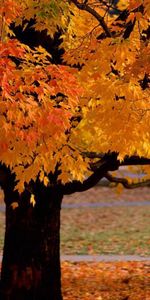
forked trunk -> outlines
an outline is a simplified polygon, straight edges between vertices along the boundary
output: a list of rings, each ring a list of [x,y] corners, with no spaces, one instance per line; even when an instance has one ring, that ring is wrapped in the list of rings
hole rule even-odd
[[[1,274],[0,295],[0,300],[62,300],[61,289],[60,255],[59,246],[60,248],[60,211],[62,195],[53,189],[48,194],[46,199],[38,199],[35,206],[30,203],[29,198],[26,194],[19,202],[19,206],[6,203],[6,225],[5,240]]]

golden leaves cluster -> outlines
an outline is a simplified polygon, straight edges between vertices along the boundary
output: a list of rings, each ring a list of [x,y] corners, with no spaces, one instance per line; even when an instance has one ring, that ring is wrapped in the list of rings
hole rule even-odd
[[[88,5],[102,17],[111,35],[107,37],[97,19],[87,11],[79,10],[71,1],[41,0],[4,0],[0,9],[1,17],[0,24],[1,39],[0,47],[0,160],[10,166],[15,172],[19,181],[17,188],[21,191],[24,187],[24,183],[36,178],[38,174],[47,186],[47,175],[55,170],[56,164],[62,170],[59,178],[63,183],[76,179],[82,181],[87,174],[89,161],[82,157],[81,152],[85,150],[99,152],[118,151],[120,160],[126,155],[137,155],[150,157],[150,135],[149,131],[150,123],[150,97],[149,86],[144,84],[149,75],[150,67],[150,49],[148,41],[148,33],[150,10],[149,1],[119,1],[118,10],[128,9],[128,16],[125,20],[117,19],[117,15],[110,15],[106,10],[105,4],[100,3],[95,6],[95,1],[87,1]],[[41,47],[32,49],[18,41],[10,29],[10,25],[15,19],[15,24],[23,26],[24,31],[30,20],[34,17],[35,22],[34,28],[39,31],[46,30],[48,35],[53,37],[58,28],[61,29],[63,41],[62,45],[65,51],[63,65],[56,65],[51,63],[51,55]],[[82,120],[75,125],[71,122],[79,112]],[[134,26],[126,39],[129,24]],[[137,9],[143,4],[143,10]]]
[[[83,105],[83,118],[79,125],[73,132],[72,140],[80,147],[89,151],[102,152],[115,151],[119,153],[119,159],[123,159],[125,155],[136,155],[150,157],[150,135],[149,131],[150,123],[150,94],[149,83],[144,87],[144,81],[149,78],[150,70],[150,51],[147,34],[149,26],[150,11],[148,1],[119,1],[119,10],[128,9],[128,16],[126,20],[119,19],[115,16],[108,16],[108,21],[105,17],[104,19],[109,29],[112,33],[112,37],[98,38],[101,34],[101,28],[98,35],[98,29],[96,29],[97,38],[88,26],[90,43],[85,40],[85,32],[83,32],[83,45],[80,47],[81,55],[84,55],[84,62],[77,58],[79,50],[74,47],[74,52],[71,48],[71,61],[74,54],[74,60],[84,64],[81,69],[79,77],[85,91],[84,96],[85,101]],[[85,19],[83,14],[83,19],[87,25],[87,22],[94,17],[89,14]],[[132,29],[127,38],[126,36],[129,29],[129,23]],[[140,5],[143,5],[143,10],[140,11]],[[80,135],[81,139],[80,141],[76,138]],[[80,20],[82,12],[80,10]],[[69,57],[69,51],[66,56]]]
[[[5,39],[1,39],[0,46],[0,84],[1,88],[0,95],[0,160],[11,167],[15,173],[18,181],[17,188],[21,192],[24,187],[24,182],[28,183],[32,179],[34,180],[40,172],[44,171],[44,176],[39,178],[47,185],[47,174],[54,171],[58,161],[62,167],[61,178],[63,182],[68,181],[71,176],[78,177],[80,176],[73,166],[77,164],[76,155],[67,162],[67,169],[66,167],[64,146],[67,142],[68,137],[66,133],[71,129],[71,118],[76,112],[76,108],[79,102],[79,97],[82,91],[77,80],[76,75],[69,67],[65,66],[51,64],[49,53],[41,47],[35,49],[31,49],[17,40],[9,38],[9,33],[5,31]],[[53,22],[57,21],[55,25],[59,26],[59,21],[60,13],[65,5],[64,1],[37,1],[26,1],[22,4],[18,1],[12,1],[12,13],[8,13],[8,18],[3,20],[8,29],[10,24],[16,17],[16,25],[22,24],[24,19],[29,20],[34,14],[38,13],[36,27],[38,31],[42,20],[42,30],[46,28],[51,36],[56,30],[55,26]],[[52,24],[50,26],[44,21],[48,19],[45,14],[51,15]],[[2,8],[5,12],[6,9],[7,0]],[[55,154],[59,152],[59,157]]]

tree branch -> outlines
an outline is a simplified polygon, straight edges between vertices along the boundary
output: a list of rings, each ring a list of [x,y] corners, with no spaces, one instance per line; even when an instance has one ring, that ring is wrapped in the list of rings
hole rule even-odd
[[[132,155],[134,156],[125,156],[124,160],[120,162],[118,159],[119,166],[137,165],[150,165],[150,158],[135,156],[137,155]],[[93,152],[84,152],[82,153],[83,157],[87,157],[92,159],[96,159],[100,158],[103,159],[103,158],[107,159],[113,155],[114,155],[114,159],[116,156],[116,161],[117,159],[118,153],[116,152],[101,153]],[[97,164],[96,162],[95,165]],[[94,166],[94,163],[93,164]]]
[[[75,192],[82,192],[87,190],[91,188],[97,184],[104,176],[105,178],[105,174],[109,171],[117,170],[119,166],[117,161],[115,160],[113,156],[112,156],[107,159],[108,160],[103,159],[100,161],[99,162],[99,167],[94,169],[94,170],[93,174],[82,182],[76,181],[72,181],[74,182],[67,183],[63,186],[62,187],[62,192],[67,195],[71,194]]]
[[[78,9],[83,10],[88,12],[95,17],[95,18],[100,24],[106,34],[107,37],[112,37],[112,35],[109,29],[102,16],[101,16],[92,8],[88,5],[86,4],[86,0],[84,3],[80,3],[76,0],[71,0],[71,2],[73,2],[76,6]]]
[[[122,162],[120,162],[120,166],[136,165],[150,165],[150,158],[135,156],[130,156],[132,157],[126,156]]]
[[[129,182],[126,178],[122,178],[113,176],[109,173],[108,172],[105,174],[105,178],[111,182],[116,183],[120,183],[127,189],[132,189],[144,186],[148,186],[146,185],[150,184],[150,180],[146,180],[136,183],[129,183]]]

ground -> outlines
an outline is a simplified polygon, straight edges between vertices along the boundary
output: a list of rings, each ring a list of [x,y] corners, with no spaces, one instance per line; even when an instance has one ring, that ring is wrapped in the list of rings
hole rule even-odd
[[[112,203],[113,207],[86,207],[66,208],[62,208],[61,219],[61,253],[64,254],[131,254],[150,256],[150,205],[145,205],[145,201],[150,204],[150,187],[140,188],[133,190],[123,190],[121,194],[117,194],[115,189],[99,186],[83,193],[77,193],[73,195],[65,197],[63,203],[65,204],[97,203],[101,204]],[[4,213],[0,211],[0,251],[2,251],[4,230]],[[129,206],[127,202],[134,204],[141,204],[134,206]],[[128,206],[122,206],[125,202]],[[116,206],[116,202],[121,205]]]
[[[77,193],[73,195],[65,197],[63,203],[65,204],[83,204],[87,203],[112,204],[112,207],[86,207],[66,208],[62,209],[61,245],[62,254],[125,254],[150,255],[150,188],[148,187],[135,189],[136,190],[123,190],[120,194],[116,192],[116,189],[98,186],[83,193]],[[120,205],[116,205],[117,202]],[[128,206],[122,206],[126,204]]]
[[[63,274],[62,280],[63,288],[64,300],[150,300],[150,262],[140,263],[142,262],[133,262],[103,263],[69,263],[65,262],[62,264]]]
[[[61,254],[135,254],[147,256],[150,255],[150,187],[128,191],[124,189],[121,194],[117,194],[115,189],[104,187],[97,187],[86,192],[65,197],[63,201],[64,205],[76,205],[76,208],[62,208],[61,245]],[[62,283],[64,300],[150,300],[150,261],[138,262],[126,262],[125,261],[108,263],[100,262],[80,262],[76,263],[66,262],[62,262]],[[0,211],[0,251],[2,253],[4,228],[4,212]],[[89,203],[99,204],[102,207],[88,207]],[[111,204],[111,207],[104,207],[106,203]],[[2,198],[1,194],[1,201],[0,205],[3,205]],[[80,207],[81,202],[85,207]]]

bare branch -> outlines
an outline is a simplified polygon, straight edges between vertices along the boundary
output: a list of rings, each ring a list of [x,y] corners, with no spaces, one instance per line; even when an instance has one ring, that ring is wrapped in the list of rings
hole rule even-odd
[[[122,178],[114,176],[113,176],[109,173],[107,172],[104,177],[111,182],[116,183],[120,183],[127,189],[132,189],[140,187],[147,186],[149,183],[150,185],[150,180],[146,180],[140,181],[136,183],[132,182],[133,183],[129,183],[129,182],[126,178]]]

